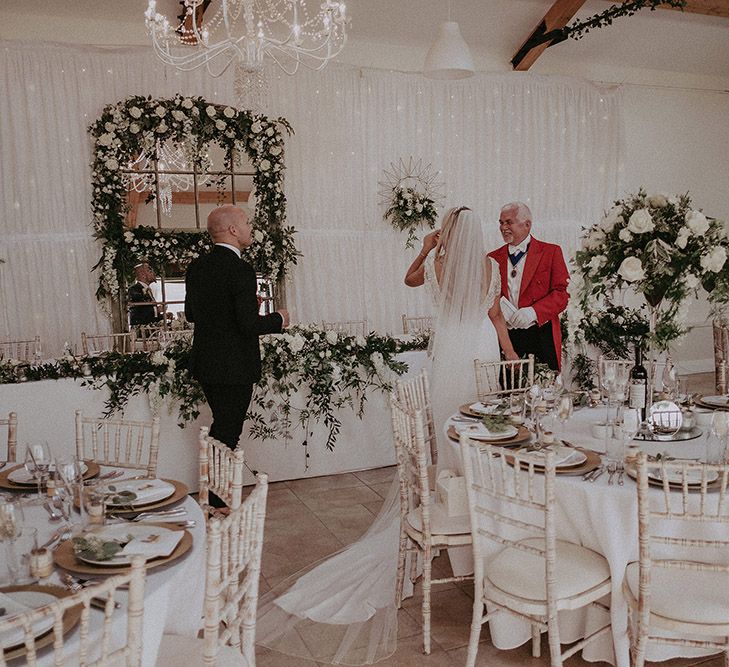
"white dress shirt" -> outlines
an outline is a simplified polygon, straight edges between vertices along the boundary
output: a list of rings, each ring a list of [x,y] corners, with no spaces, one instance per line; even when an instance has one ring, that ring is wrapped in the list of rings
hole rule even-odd
[[[525,254],[515,266],[511,265],[511,260],[507,257],[507,275],[509,299],[514,306],[518,309],[520,290],[524,269],[526,262],[526,255],[527,247],[531,240],[531,235],[528,235],[522,242],[515,246],[509,244],[508,249],[509,256],[510,255],[523,250]],[[516,270],[516,275],[512,275],[515,268]]]
[[[236,254],[240,259],[241,257],[241,250],[238,248],[230,244],[224,243],[218,243],[214,244],[217,246],[221,246],[229,249],[236,253]]]

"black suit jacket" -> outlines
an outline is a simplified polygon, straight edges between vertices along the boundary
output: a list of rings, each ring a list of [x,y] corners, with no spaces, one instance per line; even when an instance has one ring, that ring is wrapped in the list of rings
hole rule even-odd
[[[131,325],[143,325],[158,322],[161,318],[157,313],[154,305],[145,306],[140,304],[139,306],[130,306],[129,310],[130,322]],[[141,283],[135,282],[128,288],[127,295],[128,302],[154,302],[154,298],[150,295]]]
[[[261,362],[258,337],[263,334],[278,333],[282,330],[282,316],[277,313],[259,316],[256,292],[256,276],[252,267],[228,248],[216,245],[208,255],[201,257],[191,264],[186,275],[185,317],[195,324],[189,368],[193,376],[202,383],[217,384],[253,384],[261,378]]]

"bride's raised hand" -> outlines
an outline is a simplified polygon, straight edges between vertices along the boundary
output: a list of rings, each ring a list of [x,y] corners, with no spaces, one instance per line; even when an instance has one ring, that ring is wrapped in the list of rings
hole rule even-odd
[[[423,240],[423,248],[421,254],[428,254],[432,249],[436,247],[440,237],[440,230],[438,229],[426,235]]]

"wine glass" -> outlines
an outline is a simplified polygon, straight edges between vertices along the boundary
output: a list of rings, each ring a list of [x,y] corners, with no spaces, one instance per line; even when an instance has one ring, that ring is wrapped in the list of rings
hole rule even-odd
[[[574,412],[574,408],[572,396],[568,393],[564,393],[559,398],[556,409],[556,416],[561,425],[561,431],[564,432],[566,422],[570,419]]]
[[[7,569],[11,582],[17,581],[19,570],[19,564],[15,548],[15,542],[22,534],[24,519],[21,503],[4,500],[0,500],[0,541],[4,542],[6,546],[7,562]]]
[[[49,472],[52,459],[50,449],[47,441],[42,443],[30,444],[26,445],[25,468],[37,481],[39,499],[42,494],[42,489]]]
[[[706,443],[706,463],[719,463],[723,462],[726,437],[729,433],[729,428],[728,413],[721,411],[715,411],[712,416],[711,429],[711,433]],[[712,446],[715,440],[717,444],[716,447]]]
[[[641,422],[641,415],[639,409],[625,407],[622,412],[620,423],[615,426],[613,433],[613,439],[616,441],[619,448],[617,451],[610,451],[607,458],[615,460],[620,465],[624,461],[626,449],[630,442],[634,439],[640,428]]]
[[[663,390],[670,398],[674,397],[676,391],[677,381],[678,380],[676,368],[669,356],[666,360],[662,376],[662,382]]]
[[[61,508],[67,525],[71,525],[70,519],[72,506],[74,500],[80,492],[80,488],[83,482],[83,469],[81,463],[75,455],[70,457],[56,458],[55,468],[57,480],[56,488],[62,504]]]

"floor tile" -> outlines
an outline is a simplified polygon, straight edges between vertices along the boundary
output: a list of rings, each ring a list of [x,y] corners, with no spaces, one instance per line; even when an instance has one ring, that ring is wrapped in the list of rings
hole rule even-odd
[[[391,657],[377,663],[377,667],[412,667],[429,666],[448,667],[458,665],[464,664],[462,663],[453,662],[449,654],[434,642],[431,647],[431,654],[426,656],[423,652],[422,639],[419,635],[398,641],[397,649]]]
[[[387,498],[390,493],[392,489],[392,481],[382,483],[370,484],[369,487],[377,493],[383,500]]]
[[[444,589],[436,586],[431,591],[431,637],[445,650],[467,645],[469,637],[473,602],[471,598],[458,588]],[[422,623],[422,596],[416,596],[404,602],[403,606],[416,622]]]
[[[317,511],[316,516],[322,523],[343,545],[350,544],[360,538],[371,526],[374,518],[371,512],[361,504],[347,507],[331,507]]]
[[[334,488],[326,490],[299,490],[297,493],[298,498],[310,509],[315,512],[320,510],[324,510],[336,507],[350,507],[366,503],[380,500],[380,496],[374,491],[360,482],[358,482],[359,486],[347,488]]]
[[[299,490],[304,490],[309,493],[332,489],[338,489],[358,486],[362,485],[362,481],[357,478],[353,473],[346,473],[345,474],[333,475],[288,481],[288,488],[295,492]]]
[[[366,484],[370,485],[382,483],[391,482],[397,474],[397,466],[389,466],[391,467],[379,468],[370,470],[360,471],[353,473],[356,477]]]

